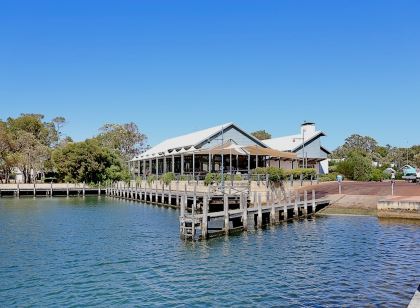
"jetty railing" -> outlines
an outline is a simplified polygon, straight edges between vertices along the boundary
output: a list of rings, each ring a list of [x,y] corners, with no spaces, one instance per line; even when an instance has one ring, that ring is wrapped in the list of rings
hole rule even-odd
[[[212,237],[252,229],[262,228],[267,225],[272,225],[293,219],[303,218],[312,215],[329,204],[327,200],[317,199],[315,190],[309,192],[288,191],[284,193],[280,191],[267,191],[263,197],[264,193],[238,189],[209,191],[187,190],[187,185],[184,185],[183,190],[176,190],[155,187],[146,185],[138,186],[113,185],[106,190],[108,196],[129,200],[173,207],[180,209],[179,221],[181,238],[188,240],[206,239]]]

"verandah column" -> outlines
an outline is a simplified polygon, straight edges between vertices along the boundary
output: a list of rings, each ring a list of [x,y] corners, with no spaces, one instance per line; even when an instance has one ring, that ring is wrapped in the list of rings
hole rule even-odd
[[[167,160],[165,155],[164,157],[163,160],[164,158],[163,165],[163,173],[166,173],[167,171]]]
[[[159,160],[157,156],[156,160],[156,164],[155,168],[156,170],[155,169],[156,173],[156,176],[160,175],[159,174]]]
[[[175,173],[175,157],[173,153],[172,156],[172,173]]]
[[[193,152],[192,156],[193,160],[193,164],[192,168],[193,168],[192,174],[193,176],[193,180],[195,180],[195,153]]]
[[[184,154],[181,154],[181,175],[184,175]]]

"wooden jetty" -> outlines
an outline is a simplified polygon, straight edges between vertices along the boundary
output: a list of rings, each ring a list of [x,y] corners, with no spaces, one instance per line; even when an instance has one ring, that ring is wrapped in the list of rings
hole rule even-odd
[[[315,190],[301,192],[289,190],[281,190],[251,191],[251,186],[245,187],[223,187],[223,189],[208,186],[206,190],[196,182],[191,185],[181,185],[178,181],[174,186],[156,185],[141,183],[134,183],[126,184],[120,183],[104,187],[89,187],[84,184],[26,184],[0,185],[0,197],[59,197],[105,195],[111,197],[171,207],[180,209],[179,221],[181,238],[188,240],[204,239],[236,232],[262,228],[268,225],[274,225],[285,221],[307,217],[315,213],[328,205],[329,201],[322,199],[317,199]]]
[[[241,191],[233,193],[224,193],[220,191],[213,193],[189,191],[185,187],[184,191],[152,187],[144,186],[140,187],[120,186],[116,185],[105,190],[108,196],[141,202],[180,208],[180,237],[187,240],[205,239],[212,237],[253,229],[263,228],[264,226],[278,224],[284,221],[307,217],[314,214],[328,205],[329,201],[322,199],[317,200],[315,191],[291,194],[290,191],[284,195],[280,196],[276,193],[267,191],[265,197],[266,203],[262,202],[262,193],[251,193],[247,191]]]
[[[71,184],[67,183],[63,184],[55,184],[51,183],[45,184],[39,184],[35,183],[31,184],[4,184],[0,185],[0,197],[59,197],[63,197],[80,196],[80,197],[96,195],[98,196],[106,194],[106,187],[101,187],[100,183],[97,187],[90,187],[83,183],[79,184]]]

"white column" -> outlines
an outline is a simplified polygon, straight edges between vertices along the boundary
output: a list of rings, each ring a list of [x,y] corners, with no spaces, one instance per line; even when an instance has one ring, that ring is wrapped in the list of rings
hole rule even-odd
[[[166,173],[167,171],[167,160],[165,155],[164,157],[163,160],[164,158],[163,165],[163,173]]]
[[[181,154],[181,175],[184,175],[184,154]]]
[[[195,154],[194,151],[192,156],[193,158],[193,168],[192,166],[193,169],[193,173],[192,171],[193,176],[193,180],[195,180]]]
[[[172,173],[175,173],[175,158],[173,154],[172,157]]]

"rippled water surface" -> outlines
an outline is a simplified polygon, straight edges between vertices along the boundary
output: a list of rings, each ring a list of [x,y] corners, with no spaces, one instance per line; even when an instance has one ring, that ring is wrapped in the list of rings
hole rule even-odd
[[[303,306],[328,307],[347,306],[406,307],[420,281],[420,226],[416,224],[380,221],[371,217],[330,217],[289,223],[257,232],[193,243],[185,243],[179,239],[178,212],[170,209],[109,199],[54,199],[0,199],[0,306],[191,306]]]

